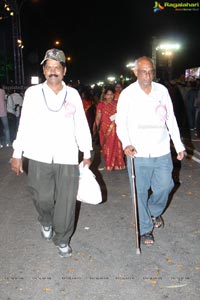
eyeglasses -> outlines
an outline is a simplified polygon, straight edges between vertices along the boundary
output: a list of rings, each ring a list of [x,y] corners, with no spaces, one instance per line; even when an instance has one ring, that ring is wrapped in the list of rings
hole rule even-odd
[[[138,69],[138,72],[143,76],[148,76],[146,75],[150,76],[154,76],[155,70],[153,69],[146,71],[148,70],[142,70]]]

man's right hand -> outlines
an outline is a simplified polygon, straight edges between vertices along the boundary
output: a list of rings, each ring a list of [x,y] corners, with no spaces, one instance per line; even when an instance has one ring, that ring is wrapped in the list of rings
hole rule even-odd
[[[22,159],[16,158],[11,158],[11,170],[15,172],[17,176],[21,173],[23,173]]]
[[[125,147],[124,151],[125,155],[129,156],[133,158],[137,152],[135,148],[131,145],[129,145]]]

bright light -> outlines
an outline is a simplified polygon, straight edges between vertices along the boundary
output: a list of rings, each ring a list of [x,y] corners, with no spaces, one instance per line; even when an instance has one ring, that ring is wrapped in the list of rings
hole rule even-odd
[[[180,48],[180,44],[176,43],[177,44],[169,43],[164,43],[166,44],[161,44],[155,48],[157,49],[155,50],[179,50]]]
[[[173,52],[171,51],[165,51],[161,53],[163,54],[162,55],[168,56],[172,56]]]
[[[39,82],[39,77],[37,76],[32,76],[31,79],[31,84],[38,84]]]
[[[17,41],[18,47],[23,49],[24,47],[22,40],[18,39]]]
[[[129,62],[126,66],[127,68],[131,68],[135,67],[135,63],[133,62]]]
[[[103,86],[105,84],[103,83],[105,82],[101,81],[96,84],[99,86]]]
[[[55,43],[56,46],[59,46],[61,44],[59,40],[56,40]]]
[[[95,84],[90,84],[91,88],[94,88],[96,84],[98,86],[103,86],[104,84],[104,82],[102,81],[100,81]]]
[[[110,76],[106,78],[108,79],[107,80],[112,82],[115,81],[116,78],[114,76]]]

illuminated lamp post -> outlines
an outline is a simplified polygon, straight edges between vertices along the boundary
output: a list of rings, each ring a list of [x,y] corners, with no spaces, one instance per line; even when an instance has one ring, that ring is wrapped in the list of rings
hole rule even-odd
[[[1,49],[3,53],[2,61],[1,62],[1,66],[4,66],[3,75],[5,71],[6,83],[8,84],[10,80],[9,79],[9,69],[11,69],[12,68],[10,63],[8,61],[8,47],[6,35],[7,35],[7,31],[6,29],[4,33],[4,27],[2,27],[3,29],[1,39],[2,37],[1,44]],[[5,21],[3,20],[9,19],[13,16],[13,12],[11,8],[6,0],[2,0],[0,4],[0,22],[2,23]]]
[[[169,79],[170,81],[172,78],[172,62],[173,52],[171,51],[164,51],[160,54],[165,57],[167,64],[167,68]]]
[[[22,41],[21,26],[21,21],[20,17],[21,9],[23,5],[27,0],[22,0],[18,6],[18,4],[16,0],[12,0],[11,2],[10,0],[12,12],[12,30],[13,44],[14,64],[14,70],[15,84],[18,86],[23,85],[24,87],[24,67],[23,54],[23,50],[24,46]]]
[[[157,46],[156,49],[156,53],[160,52],[163,58],[164,57],[166,60],[167,64],[167,68],[169,79],[170,81],[172,78],[172,62],[174,54],[174,53],[180,49],[180,44],[176,43],[171,43],[167,42],[169,43],[164,43]],[[157,58],[157,55],[156,56]]]

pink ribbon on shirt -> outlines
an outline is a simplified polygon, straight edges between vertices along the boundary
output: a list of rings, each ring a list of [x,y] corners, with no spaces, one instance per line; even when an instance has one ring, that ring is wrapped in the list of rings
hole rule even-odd
[[[65,116],[67,117],[71,117],[75,114],[76,110],[76,107],[72,104],[68,102],[67,103],[66,102],[64,106],[65,108]]]

